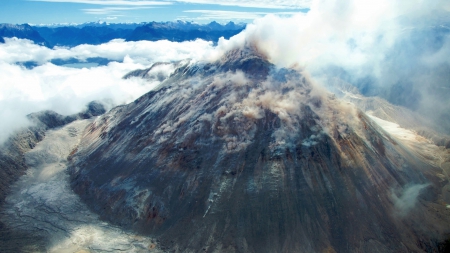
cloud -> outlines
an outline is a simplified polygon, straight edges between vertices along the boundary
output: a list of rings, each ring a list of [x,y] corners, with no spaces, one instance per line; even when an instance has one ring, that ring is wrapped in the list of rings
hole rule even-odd
[[[252,8],[275,9],[306,9],[310,7],[312,0],[283,0],[275,1],[263,0],[259,1],[249,0],[231,0],[227,1],[219,0],[179,0],[175,2],[181,2],[199,4],[217,5],[226,6],[232,6]]]
[[[0,63],[0,73],[2,77],[0,105],[0,114],[2,118],[0,141],[4,141],[8,135],[18,128],[27,124],[25,116],[32,112],[50,109],[65,115],[72,114],[81,111],[89,101],[98,100],[113,105],[129,102],[151,89],[147,84],[140,80],[122,80],[121,75],[142,65],[129,63],[111,63],[107,66],[88,69],[76,69],[61,67],[48,63],[29,70],[16,65]]]
[[[266,12],[254,12],[232,11],[209,10],[208,10],[186,10],[185,13],[197,13],[202,14],[198,17],[194,18],[185,18],[191,20],[253,20],[262,17],[270,13]],[[276,12],[278,13],[273,13],[274,15],[283,16],[291,16],[297,13],[295,12]]]
[[[275,15],[269,15],[255,20],[241,33],[228,40],[219,40],[218,49],[225,52],[233,48],[249,45],[256,47],[259,52],[267,56],[268,60],[280,67],[293,67],[309,72],[314,79],[326,85],[329,79],[337,77],[356,86],[365,96],[380,96],[395,104],[405,106],[422,114],[428,115],[443,132],[450,133],[450,105],[445,98],[450,96],[450,65],[447,59],[450,51],[450,18],[447,1],[434,0],[425,2],[418,0],[405,2],[384,0],[378,1],[330,1],[316,0],[311,3],[310,11],[306,13],[299,13],[290,17],[282,17]]]
[[[82,4],[103,5],[108,5],[133,6],[155,6],[170,5],[173,3],[166,1],[138,1],[118,0],[29,0],[27,1],[42,2],[64,3],[77,3]]]
[[[122,17],[124,11],[133,11],[147,9],[155,8],[164,6],[168,6],[173,4],[173,2],[167,1],[147,1],[113,0],[29,0],[27,1],[41,2],[64,3],[68,3],[89,4],[93,5],[108,6],[101,8],[87,8],[81,9],[85,14],[96,15],[115,15],[105,18],[108,20],[113,20],[118,17]],[[110,17],[116,17],[113,19]]]
[[[123,0],[56,0],[28,0],[28,1],[51,2],[78,3],[84,4],[103,5],[121,5],[146,6],[169,5],[175,2],[198,4],[218,5],[225,6],[250,7],[253,8],[276,9],[304,9],[309,8],[312,0],[280,0],[275,2],[266,0],[259,1],[251,0],[245,0],[241,1],[235,0],[226,1],[220,0],[186,0],[164,1],[145,1]]]
[[[28,40],[5,38],[5,43],[0,45],[0,75],[3,79],[0,83],[0,116],[2,120],[0,127],[0,144],[16,130],[29,124],[25,116],[30,113],[42,110],[52,110],[65,115],[76,113],[82,110],[89,101],[96,100],[104,101],[110,107],[130,102],[147,92],[161,82],[160,76],[165,76],[174,70],[167,66],[156,67],[152,73],[159,78],[154,78],[150,81],[136,78],[122,79],[124,75],[133,70],[146,68],[156,62],[164,62],[177,61],[188,58],[198,60],[207,57],[213,49],[212,43],[200,40],[180,43],[165,41],[149,42],[151,41],[127,42],[116,40],[100,45],[82,45],[72,48],[62,48],[56,47],[52,49],[37,45]],[[53,59],[64,59],[75,58],[83,61],[91,57],[103,57],[117,62],[111,62],[106,66],[78,69],[55,65],[49,62]],[[30,61],[36,62],[40,65],[29,70],[15,63]]]
[[[289,18],[272,15],[256,20],[248,26],[245,32],[236,36],[231,41],[223,41],[224,44],[233,43],[237,40],[255,43],[259,49],[265,51],[272,62],[280,66],[291,66],[296,64],[310,68],[325,60],[328,64],[337,60],[337,64],[358,67],[366,63],[381,63],[387,52],[398,40],[407,36],[404,29],[431,24],[430,15],[439,5],[417,1],[404,5],[399,5],[397,1],[366,1],[362,3],[353,0],[344,5],[339,1],[323,1],[319,0],[312,3],[311,10],[307,13],[300,13]],[[436,11],[433,15],[439,15],[440,11]]]
[[[125,42],[123,39],[116,39],[100,45],[94,45],[84,44],[72,48],[58,47],[51,49],[34,44],[31,40],[12,38],[5,38],[5,43],[0,45],[0,61],[10,64],[21,62],[33,61],[41,65],[53,59],[66,59],[75,58],[84,62],[87,58],[101,57],[116,61],[122,61],[127,55],[137,62],[146,65],[160,61],[172,61],[190,58],[196,60],[206,58],[215,52],[212,43],[202,40],[188,41],[180,43],[167,41],[168,40],[154,41]]]
[[[133,10],[150,9],[155,7],[141,6],[139,7],[112,7],[96,8],[82,9],[86,14],[101,15],[108,15],[117,13],[123,11]]]
[[[274,12],[274,10],[293,10],[291,11],[307,10],[311,4],[311,0],[282,0],[274,2],[265,0],[261,1],[248,0],[240,1],[235,0],[227,1],[186,0],[151,1],[119,0],[27,0],[29,1],[63,3],[73,3],[107,6],[103,8],[85,8],[81,9],[85,14],[96,15],[106,15],[119,14],[123,15],[123,11],[132,11],[150,8],[154,8],[177,4],[185,6],[194,5],[196,6],[201,5],[214,6],[212,5],[226,6],[238,8],[255,9],[255,11],[239,11],[235,10],[231,11],[217,10],[185,10],[184,13],[198,13],[201,15],[197,17],[178,15],[176,19],[185,20],[196,20],[200,21],[207,20],[226,20],[247,21],[259,18],[269,13],[273,13],[282,16],[290,16],[295,13],[289,11],[283,12]],[[270,12],[260,11],[260,9],[272,10]]]

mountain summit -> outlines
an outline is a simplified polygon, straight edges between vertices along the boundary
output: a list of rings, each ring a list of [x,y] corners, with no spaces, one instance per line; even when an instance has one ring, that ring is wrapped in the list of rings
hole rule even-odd
[[[157,237],[159,248],[164,251],[189,252],[415,252],[438,247],[449,227],[450,215],[442,215],[446,210],[444,205],[440,205],[442,187],[448,182],[440,167],[429,163],[392,137],[367,116],[350,105],[339,100],[315,84],[301,71],[276,67],[251,48],[231,50],[214,63],[184,63],[167,79],[154,90],[127,105],[117,107],[99,118],[86,129],[82,140],[70,158],[72,163],[70,170],[72,187],[90,207],[104,219],[126,228]]]

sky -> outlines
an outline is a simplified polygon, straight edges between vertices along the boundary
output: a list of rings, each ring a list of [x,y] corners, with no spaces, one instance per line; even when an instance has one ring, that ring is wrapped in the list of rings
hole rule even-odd
[[[282,16],[290,16],[297,12],[307,12],[312,0],[278,0],[274,1],[266,0],[259,1],[255,0],[0,0],[0,23],[24,24],[22,23],[37,24],[70,23],[79,23],[101,21],[113,23],[119,23],[130,22],[135,23],[155,21],[171,21],[180,20],[204,23],[215,21],[222,23],[230,21],[241,22],[247,22],[270,13]]]

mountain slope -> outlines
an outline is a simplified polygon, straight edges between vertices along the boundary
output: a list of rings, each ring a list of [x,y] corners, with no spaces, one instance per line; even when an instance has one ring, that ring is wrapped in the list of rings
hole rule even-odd
[[[5,198],[11,193],[10,187],[27,171],[28,167],[25,160],[25,153],[31,150],[41,141],[45,138],[47,130],[54,129],[79,119],[85,119],[103,114],[105,111],[104,106],[94,101],[87,105],[87,110],[74,115],[64,116],[52,111],[42,111],[28,115],[28,118],[33,124],[27,128],[22,129],[9,138],[6,142],[0,145],[0,211],[4,211]],[[22,231],[18,232],[17,230],[5,225],[0,219],[0,252],[38,252],[45,251],[45,241],[41,235],[26,233]],[[2,212],[0,216],[4,216]]]
[[[446,233],[450,232],[450,217],[441,197],[442,189],[448,182],[441,168],[413,152],[386,132],[363,113],[342,102],[315,85],[300,72],[289,69],[277,69],[253,48],[230,50],[223,58],[213,63],[185,64],[157,88],[128,105],[117,107],[98,119],[88,127],[76,152],[72,157],[71,175],[72,187],[90,207],[105,219],[127,228],[159,237],[162,250],[188,252],[417,252],[438,248]]]

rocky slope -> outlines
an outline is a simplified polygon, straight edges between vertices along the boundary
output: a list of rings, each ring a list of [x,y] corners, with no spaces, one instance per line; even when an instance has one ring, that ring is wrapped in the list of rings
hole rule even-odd
[[[0,252],[56,252],[60,253],[87,252],[115,252],[119,251],[130,252],[144,252],[155,247],[150,238],[133,235],[99,220],[98,216],[89,211],[76,194],[70,189],[67,171],[66,172],[67,157],[79,140],[83,130],[91,120],[78,120],[60,128],[47,131],[45,139],[37,144],[34,149],[25,153],[25,160],[28,167],[27,174],[21,177],[12,187],[12,193],[7,197],[1,219],[14,232],[7,235],[10,245],[0,248]],[[19,249],[13,247],[13,243],[23,246]]]
[[[117,107],[93,122],[86,130],[72,160],[70,171],[72,187],[91,208],[103,218],[126,228],[159,237],[161,250],[175,252],[420,252],[437,250],[450,231],[450,214],[445,204],[444,196],[448,178],[440,163],[429,162],[427,156],[420,156],[401,140],[389,134],[369,117],[315,85],[298,70],[276,68],[252,47],[229,51],[223,58],[213,63],[184,64],[157,88],[128,105]],[[440,162],[446,165],[446,156]],[[448,156],[443,149],[441,155]]]
[[[20,178],[26,171],[28,167],[26,163],[24,154],[34,148],[38,143],[44,139],[47,130],[57,128],[74,121],[78,119],[84,119],[100,115],[105,112],[104,106],[96,102],[91,102],[87,107],[86,111],[74,115],[64,116],[51,111],[44,111],[31,114],[27,116],[33,124],[29,127],[19,131],[0,146],[0,208],[3,208],[6,196],[10,193],[10,186]],[[7,251],[15,251],[27,246],[22,242],[15,242],[11,237],[13,232],[0,220],[0,251],[10,249]],[[36,246],[35,243],[41,239],[28,234],[15,234],[14,238],[35,238],[30,240],[35,246],[39,248],[44,246]],[[36,250],[36,247],[30,250]]]
[[[36,146],[35,145],[43,139],[47,130],[57,128],[74,121],[78,119],[86,119],[103,114],[105,111],[103,105],[97,102],[92,102],[87,105],[88,108],[83,112],[74,115],[64,116],[52,111],[42,111],[28,115],[28,119],[31,121],[32,125],[25,129],[19,131],[0,146],[0,204],[1,206],[8,192],[9,185],[14,182],[25,172],[26,168],[23,154]]]
[[[437,124],[426,117],[416,112],[401,106],[394,105],[382,98],[378,97],[368,97],[361,95],[359,91],[352,85],[338,78],[334,78],[329,81],[330,89],[340,98],[353,104],[361,110],[366,113],[387,121],[399,124],[403,128],[412,130],[421,136],[430,140],[438,146],[442,146],[448,149],[450,148],[450,136],[446,134],[448,131],[444,125]]]

